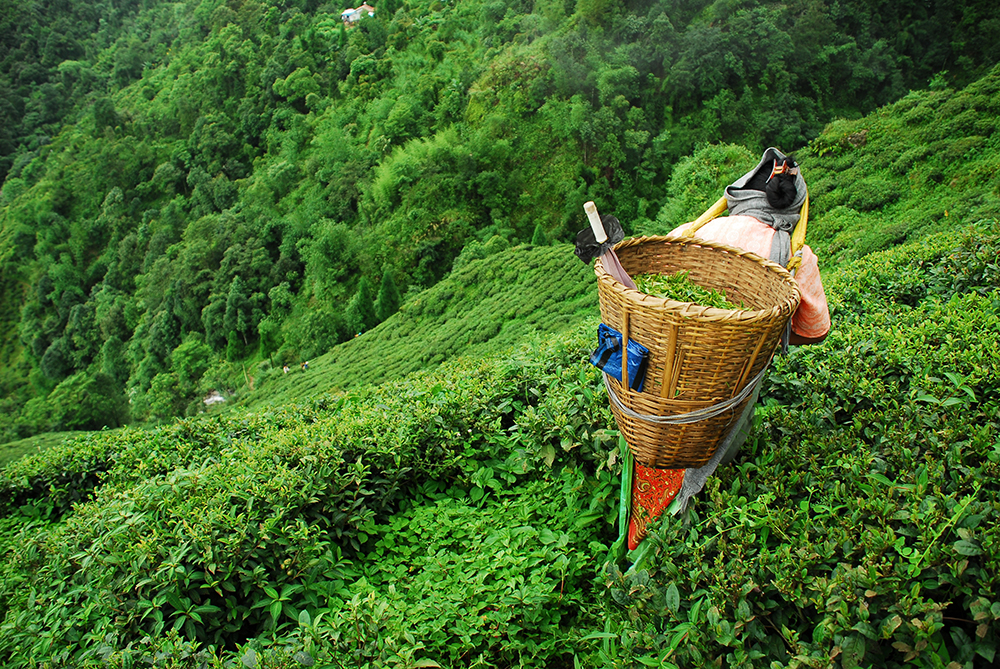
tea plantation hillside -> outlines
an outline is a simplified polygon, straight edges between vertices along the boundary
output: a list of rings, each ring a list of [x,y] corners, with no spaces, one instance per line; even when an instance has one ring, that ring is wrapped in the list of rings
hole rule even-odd
[[[963,90],[913,91],[898,101],[858,120],[839,120],[827,126],[821,135],[796,155],[802,165],[810,193],[810,222],[807,242],[821,257],[821,271],[829,272],[847,262],[940,231],[953,230],[966,222],[1000,217],[1000,68],[995,68],[986,76]],[[675,165],[667,199],[654,224],[639,225],[634,233],[661,234],[707,209],[722,194],[724,187],[755,164],[755,157],[725,145],[707,148]]]
[[[854,121],[837,121],[799,156],[807,175],[812,205],[808,242],[820,256],[826,274],[847,262],[967,221],[1000,217],[1000,72],[998,68],[965,90],[918,91],[870,116]],[[417,295],[384,324],[310,362],[310,373],[285,376],[274,370],[258,375],[254,392],[237,391],[252,406],[298,400],[334,389],[393,378],[458,355],[475,355],[514,343],[527,331],[549,332],[573,325],[596,307],[596,288],[591,271],[575,260],[570,246],[503,248],[507,245],[496,236],[488,244],[470,243],[444,282]],[[677,163],[666,200],[654,223],[638,226],[638,234],[664,234],[701,213],[719,196],[724,188],[756,163],[758,157],[740,146],[718,145],[703,149]],[[579,226],[587,225],[581,212]]]
[[[381,386],[363,386],[323,402],[185,420],[163,428],[94,434],[9,465],[3,472],[0,658],[5,666],[130,666],[153,657],[172,667],[221,666],[508,666],[519,661],[534,666],[701,666],[718,660],[729,666],[978,666],[995,656],[1000,602],[997,523],[1000,464],[1000,224],[984,222],[854,261],[830,277],[828,288],[837,328],[823,344],[779,359],[768,381],[757,435],[737,462],[711,481],[684,522],[674,518],[654,530],[643,570],[624,573],[608,561],[616,517],[618,440],[598,376],[586,360],[596,323],[492,358],[462,358]]]
[[[836,118],[860,118],[916,89],[967,86],[1000,62],[995,12],[985,0],[903,3],[893,0],[752,0],[504,1],[380,0],[354,24],[344,24],[341,4],[319,0],[115,0],[24,2],[0,0],[0,443],[43,433],[153,423],[186,414],[213,390],[247,383],[263,360],[279,366],[317,357],[390,316],[397,301],[380,299],[380,285],[408,295],[439,283],[468,245],[499,237],[513,247],[540,238],[572,242],[583,203],[590,200],[627,222],[629,232],[656,224],[676,163],[709,142],[799,150]],[[948,132],[989,142],[976,105]],[[876,183],[865,207],[885,198]]]
[[[253,392],[235,398],[247,406],[276,405],[296,402],[331,391],[398,378],[455,357],[479,357],[512,347],[532,334],[553,333],[574,329],[583,319],[597,312],[597,290],[592,267],[583,264],[573,253],[573,245],[536,246],[522,245],[510,249],[498,236],[485,244],[473,243],[466,247],[446,279],[406,301],[398,312],[372,330],[332,349],[329,353],[309,361],[308,371],[293,363],[289,375],[276,367],[258,375]]]
[[[522,335],[517,345],[502,347],[507,320],[490,340],[472,341],[484,307],[507,290],[484,279],[521,259],[576,267],[583,285],[594,279],[564,246],[513,249],[458,264],[452,278],[467,276],[466,295],[432,314],[403,314],[350,343],[390,369],[381,384],[341,382],[302,394],[302,401],[276,405],[249,394],[253,406],[188,418],[153,428],[90,433],[8,464],[0,473],[0,667],[511,667],[981,667],[996,661],[1000,612],[1000,246],[997,110],[998,72],[966,90],[916,93],[868,118],[835,124],[801,155],[816,203],[811,242],[830,263],[824,277],[835,328],[824,342],[776,359],[763,389],[755,433],[737,460],[712,478],[685,515],[653,526],[642,561],[630,568],[609,553],[616,529],[621,446],[598,372],[588,364],[598,315],[582,316],[591,287],[576,294],[578,325],[554,334]],[[708,146],[676,166],[655,232],[699,212],[755,155],[739,146]],[[413,318],[413,332],[457,317],[458,343],[426,351],[441,364],[411,372],[389,352],[424,340],[405,341],[402,319]],[[935,137],[934,123],[972,134],[958,164],[945,158],[960,149],[954,136],[938,137],[936,149],[904,158],[920,136]],[[521,301],[524,324],[552,307]]]
[[[0,448],[0,467],[16,460],[28,454],[41,452],[52,446],[60,444],[66,440],[79,436],[84,433],[76,432],[57,432],[53,433],[47,433],[4,444]]]

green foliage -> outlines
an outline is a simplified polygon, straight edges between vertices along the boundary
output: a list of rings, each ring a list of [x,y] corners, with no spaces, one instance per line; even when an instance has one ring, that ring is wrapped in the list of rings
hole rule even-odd
[[[648,295],[722,309],[740,309],[740,305],[734,304],[726,300],[725,295],[719,293],[713,289],[705,289],[689,280],[689,272],[682,271],[671,275],[651,274],[642,274],[632,277],[640,291]]]
[[[333,610],[320,627],[341,632],[327,652],[336,666],[380,666],[389,660],[389,639],[419,639],[420,654],[446,667],[469,662],[500,663],[518,658],[547,664],[567,654],[567,630],[594,615],[584,600],[595,575],[591,553],[607,550],[597,539],[603,527],[603,507],[613,495],[612,476],[591,480],[581,472],[568,469],[519,483],[518,471],[497,463],[472,471],[470,492],[433,483],[422,485],[408,510],[394,515],[388,522],[374,526],[374,546],[364,557],[364,577],[349,590],[351,598]],[[515,495],[522,501],[514,505],[503,498]]]
[[[655,228],[641,231],[647,234],[665,234],[677,227],[696,218],[713,204],[722,195],[725,188],[756,165],[759,158],[742,146],[730,145],[711,145],[700,149],[690,156],[679,161],[672,173],[666,201],[657,216]]]
[[[994,519],[997,513],[992,478],[1000,459],[997,449],[1000,365],[1000,276],[995,272],[1000,251],[1000,227],[995,223],[872,256],[842,269],[828,288],[836,328],[821,346],[797,349],[777,362],[764,387],[757,436],[742,461],[713,478],[685,521],[662,522],[654,532],[645,558],[629,573],[610,566],[606,580],[614,600],[632,613],[622,624],[642,639],[630,652],[647,657],[664,649],[677,666],[719,660],[731,666],[755,666],[765,658],[806,665],[840,655],[843,666],[942,666],[993,661],[997,648],[997,592]]]
[[[377,324],[378,318],[370,286],[366,278],[362,277],[357,291],[348,304],[345,314],[345,320],[349,329],[359,333],[366,331]]]
[[[148,416],[154,420],[166,420],[172,417],[183,413],[186,402],[180,386],[177,373],[161,372],[151,379],[150,385],[143,398],[143,406]]]
[[[57,386],[49,396],[48,401],[53,410],[51,430],[96,430],[104,428],[115,428],[124,424],[128,415],[127,402],[120,386],[108,375],[98,372],[92,374],[80,373],[68,378]]]
[[[39,434],[25,439],[9,442],[0,446],[0,468],[27,455],[39,453],[59,444],[68,439],[73,439],[81,433],[61,431],[57,432]]]
[[[541,223],[537,223],[531,240],[531,244],[537,246],[545,246],[550,243],[548,238]]]
[[[889,2],[805,3],[548,3],[394,3],[348,30],[333,7],[309,2],[272,7],[255,1],[234,7],[219,0],[131,3],[127,7],[50,3],[37,12],[5,0],[0,65],[0,153],[3,301],[0,307],[0,390],[21,412],[61,382],[96,363],[133,393],[132,420],[150,419],[147,393],[157,375],[172,373],[169,354],[191,334],[200,334],[213,351],[253,367],[264,357],[321,353],[388,316],[343,312],[363,277],[377,277],[388,265],[402,294],[430,287],[483,249],[464,250],[496,237],[506,244],[570,241],[582,225],[581,204],[591,199],[622,220],[628,233],[670,229],[699,213],[746,157],[733,141],[755,154],[769,144],[796,151],[814,139],[817,214],[834,216],[816,239],[838,263],[921,235],[944,216],[992,210],[994,165],[988,160],[995,132],[992,76],[971,92],[960,89],[998,61],[989,14],[977,3],[903,9]],[[836,117],[856,118],[932,81],[934,90],[907,98],[903,131],[880,133],[881,117],[869,118],[869,144],[886,147],[884,154],[849,162],[866,129],[846,120],[820,138],[824,123]],[[831,229],[857,220],[868,222],[868,235]],[[491,320],[475,337],[488,340],[498,325]],[[852,192],[830,185],[841,176],[857,186]],[[872,225],[869,216],[892,215],[892,225]]]
[[[2,570],[0,656],[8,666],[27,666],[38,656],[71,663],[128,666],[159,652],[176,664],[241,662],[280,668],[312,662],[346,666],[502,664],[520,656],[548,666],[576,660],[584,666],[804,663],[838,658],[850,666],[991,661],[997,649],[996,483],[1000,363],[999,227],[994,223],[934,237],[845,266],[827,282],[836,327],[822,345],[800,348],[777,360],[765,388],[757,429],[740,460],[716,473],[685,519],[668,517],[653,527],[640,563],[626,572],[611,564],[595,584],[614,527],[618,440],[597,371],[586,362],[596,323],[489,358],[465,357],[399,381],[317,399],[310,405],[188,420],[154,430],[99,433],[18,461],[3,471]],[[463,270],[486,267],[492,256]]]
[[[0,662],[6,666],[445,666],[534,664],[549,666],[974,666],[995,661],[1000,601],[996,576],[1000,314],[997,182],[998,54],[986,5],[679,3],[406,3],[346,30],[330,6],[244,2],[22,5],[0,0],[0,114],[0,173],[6,175],[0,212],[0,424],[5,440],[61,426],[109,427],[127,404],[137,420],[168,418],[200,406],[199,394],[218,388],[256,408],[190,418],[147,430],[128,428],[5,449],[0,481]],[[584,225],[581,203],[593,199],[632,232],[663,232],[701,213],[770,143],[797,152],[811,190],[810,243],[821,255],[835,328],[824,342],[775,361],[754,436],[740,461],[717,472],[686,518],[664,518],[634,570],[612,566],[594,583],[613,533],[618,438],[597,371],[587,363],[597,321],[594,277],[565,244],[522,246],[539,228],[563,243]],[[399,311],[374,327],[387,310],[364,280],[390,267],[407,296]],[[312,368],[286,375],[257,355]]]
[[[462,268],[474,260],[481,259],[505,250],[511,246],[506,240],[498,235],[492,235],[484,244],[477,240],[473,240],[466,244],[461,253],[455,260],[452,267],[453,272]]]
[[[376,316],[380,322],[384,321],[397,312],[401,303],[401,297],[393,276],[393,271],[388,265],[384,270],[380,288],[375,306]]]
[[[177,376],[178,384],[189,392],[196,387],[198,382],[210,366],[211,356],[211,349],[204,343],[199,335],[195,333],[186,337],[185,341],[171,352],[171,369]]]
[[[225,313],[223,321],[223,328],[228,334],[229,340],[227,352],[227,359],[234,361],[242,358],[242,349],[237,348],[238,344],[248,345],[248,336],[253,328],[252,307],[246,287],[238,274],[233,280],[226,299]]]
[[[279,351],[279,355],[285,363],[297,358],[302,359],[313,358],[323,354],[351,335],[350,328],[344,313],[327,308],[311,310],[295,322],[295,327],[290,328],[287,339],[298,342],[298,348],[287,345]]]
[[[278,405],[320,395],[332,388],[346,389],[364,383],[377,383],[401,377],[412,372],[434,367],[447,360],[491,353],[516,345],[537,333],[569,332],[595,313],[598,298],[591,268],[578,261],[569,245],[507,248],[499,236],[484,244],[472,244],[457,261],[451,275],[432,288],[409,295],[399,311],[373,330],[335,347],[317,348],[292,360],[310,359],[310,374],[285,376],[276,371],[262,377],[243,401],[250,406]],[[328,323],[332,315],[314,315],[319,324]]]
[[[436,377],[421,377],[319,402],[314,407],[189,421],[150,431],[128,430],[105,434],[21,460],[4,471],[2,481],[7,512],[27,504],[44,505],[65,516],[60,524],[33,532],[33,539],[11,557],[18,566],[1,591],[6,619],[0,626],[0,654],[11,667],[21,664],[21,647],[40,657],[65,653],[82,662],[100,652],[123,651],[146,635],[159,638],[172,628],[191,641],[242,643],[254,635],[293,634],[304,617],[341,609],[353,596],[345,587],[359,574],[346,555],[395,552],[395,544],[373,542],[379,524],[408,499],[407,489],[423,481],[450,481],[468,492],[473,508],[452,507],[456,527],[463,527],[485,507],[539,525],[530,532],[499,533],[494,544],[512,551],[509,567],[516,583],[490,587],[505,607],[495,620],[512,629],[535,625],[548,637],[564,617],[575,617],[578,599],[555,591],[585,584],[596,565],[577,549],[567,550],[569,538],[598,531],[610,515],[614,479],[606,474],[597,482],[588,481],[582,471],[567,471],[560,485],[538,480],[530,507],[517,512],[501,501],[504,483],[533,479],[536,459],[509,445],[497,428],[526,408],[526,392],[581,355],[579,345],[554,344],[489,363],[454,365]],[[410,506],[421,521],[394,520],[392,527],[410,527],[416,542],[435,512]],[[58,575],[60,598],[23,596]],[[513,634],[504,652],[541,652],[554,642],[522,644]],[[38,636],[36,631],[58,616],[60,633]],[[474,465],[477,458],[489,461],[514,455],[508,464]],[[567,528],[541,521],[557,513]],[[510,607],[512,599],[533,606],[532,612]],[[435,609],[426,609],[425,627],[434,626]],[[542,593],[560,606],[559,612],[543,605]],[[116,602],[125,592],[133,605],[121,609]],[[439,579],[429,571],[420,582],[429,586]],[[422,494],[435,497],[435,485],[424,485]],[[535,536],[547,547],[538,559]],[[385,579],[397,569],[387,558]],[[495,562],[484,554],[478,569]],[[406,561],[410,553],[402,550],[395,559]],[[472,645],[492,644],[487,635]],[[536,571],[525,573],[526,558]],[[71,509],[68,503],[90,498]]]
[[[937,231],[953,229],[955,220],[973,221],[1000,215],[997,185],[1000,178],[994,116],[1000,105],[1000,71],[994,70],[967,89],[914,92],[877,114],[855,121],[841,121],[831,125],[801,156],[811,197],[809,243],[825,261],[825,267],[832,267]]]
[[[118,124],[118,116],[115,110],[113,101],[106,97],[102,97],[95,100],[93,111],[95,129],[99,135],[103,135],[106,129],[114,129]]]

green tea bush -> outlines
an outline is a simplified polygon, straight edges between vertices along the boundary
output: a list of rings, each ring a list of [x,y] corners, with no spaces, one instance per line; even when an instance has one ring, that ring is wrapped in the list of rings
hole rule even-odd
[[[516,459],[493,462],[474,471],[468,489],[433,480],[419,485],[397,514],[365,528],[371,537],[356,561],[340,560],[340,568],[353,582],[338,580],[328,597],[301,612],[283,637],[259,637],[228,651],[200,649],[174,632],[143,639],[129,647],[104,646],[105,665],[119,668],[155,655],[177,667],[245,665],[272,669],[307,666],[345,667],[424,666],[506,666],[515,661],[571,664],[582,630],[598,624],[602,608],[594,588],[602,557],[606,549],[618,479],[606,471],[595,478],[574,467],[558,468],[527,476]]]
[[[1000,227],[996,223],[984,222],[978,225],[930,236],[918,242],[873,255],[847,270],[835,274],[830,284],[831,292],[836,298],[831,304],[833,316],[841,323],[846,318],[853,322],[886,309],[886,305],[914,306],[929,295],[945,301],[958,293],[975,292],[983,296],[1000,287]]]
[[[1000,226],[994,223],[873,256],[840,270],[828,287],[835,327],[822,345],[799,349],[777,361],[764,386],[757,436],[742,459],[710,481],[685,522],[664,522],[652,532],[648,553],[628,572],[610,564],[605,580],[613,598],[624,609],[615,638],[631,638],[625,657],[661,658],[682,667],[709,664],[752,667],[767,662],[788,666],[963,667],[995,661],[1000,611],[998,496],[1000,413]]]
[[[892,170],[896,175],[901,176],[906,175],[916,163],[926,158],[931,152],[931,148],[925,145],[921,145],[909,149],[902,153],[892,164]]]
[[[279,410],[226,419],[188,419],[154,430],[125,429],[103,433],[89,433],[11,464],[0,473],[0,509],[9,509],[32,500],[44,500],[61,512],[67,510],[72,503],[86,499],[90,491],[102,481],[109,469],[114,468],[114,477],[122,484],[152,476],[161,475],[198,457],[206,458],[216,455],[224,444],[238,437],[261,439],[275,431],[315,418],[315,412],[307,408],[284,408]]]
[[[600,371],[586,363],[589,353],[588,349],[579,350],[577,359],[565,366],[559,366],[540,383],[526,388],[523,398],[515,401],[515,423],[509,430],[512,448],[521,448],[532,456],[541,458],[550,467],[555,461],[580,460],[590,463],[597,470],[609,465],[609,460],[617,454],[617,432],[606,428],[614,423],[606,397],[601,390]],[[596,348],[596,322],[592,330],[594,341],[590,348]]]
[[[73,503],[86,498],[89,492],[98,482],[98,474],[106,470],[108,466],[108,453],[117,437],[110,434],[89,435],[67,439],[63,444],[50,447],[41,453],[28,455],[7,465],[0,473],[0,510],[7,514],[27,502],[44,498],[57,509],[65,510]]]
[[[443,666],[507,666],[516,662],[535,664],[572,663],[574,628],[591,626],[598,611],[592,591],[606,544],[616,480],[607,471],[595,479],[578,469],[567,468],[519,481],[521,471],[500,463],[475,471],[470,492],[426,483],[412,506],[372,529],[377,539],[372,550],[364,556],[364,578],[350,588],[351,599],[328,613],[319,632],[331,641],[323,659],[335,666],[380,666],[389,659],[388,640],[419,639],[423,648],[419,654]]]
[[[879,209],[899,199],[901,193],[897,182],[883,178],[874,177],[860,180],[851,185],[848,205],[860,211],[871,211]]]
[[[6,550],[0,629],[0,657],[10,666],[25,666],[29,657],[55,657],[67,662],[93,661],[100,653],[129,648],[147,636],[159,640],[172,629],[189,641],[231,649],[259,635],[278,638],[296,628],[303,611],[317,611],[335,600],[352,573],[346,558],[370,544],[373,524],[384,521],[406,497],[407,490],[423,481],[447,481],[481,490],[494,479],[478,474],[477,462],[521,453],[512,461],[522,474],[534,472],[546,455],[546,444],[527,443],[521,428],[555,373],[586,359],[590,327],[586,334],[537,345],[489,363],[476,360],[453,365],[446,376],[417,375],[405,380],[322,400],[312,406],[188,420],[149,432],[130,430],[90,437],[91,458],[68,447],[24,460],[5,472],[8,486],[26,499],[50,500],[64,514],[60,523],[24,529]],[[592,472],[609,459],[610,440],[594,437],[609,418],[591,391],[580,420],[568,421],[562,435],[586,442]],[[90,499],[66,509],[67,496],[44,484],[69,464],[91,477],[76,497]],[[596,512],[607,521],[608,510]]]
[[[412,402],[410,420],[386,422],[382,411],[363,410],[349,398],[344,398],[332,418],[282,428],[253,423],[260,419],[232,420],[214,449],[196,448],[194,444],[160,443],[170,454],[166,462],[158,461],[157,434],[118,452],[119,468],[110,468],[92,501],[77,507],[64,524],[34,535],[19,557],[26,571],[6,584],[4,595],[15,602],[2,627],[1,654],[21,648],[26,634],[35,653],[45,656],[99,639],[113,627],[125,642],[174,628],[192,640],[228,644],[264,630],[281,628],[286,611],[273,605],[268,593],[290,587],[303,603],[323,593],[336,572],[339,544],[357,547],[356,528],[390,506],[411,476],[440,476],[453,467],[464,446],[463,440],[431,438],[441,430],[457,436],[465,424],[439,393]],[[59,583],[49,596],[25,598],[21,588],[51,578]],[[110,524],[119,525],[119,532],[106,533]]]

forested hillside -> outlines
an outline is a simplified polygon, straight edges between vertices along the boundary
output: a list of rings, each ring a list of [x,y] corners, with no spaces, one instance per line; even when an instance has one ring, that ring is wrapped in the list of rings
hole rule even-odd
[[[6,440],[52,429],[99,428],[190,410],[205,393],[247,377],[245,369],[312,358],[386,318],[400,304],[441,279],[468,243],[516,245],[537,238],[566,241],[580,226],[580,205],[589,198],[618,215],[630,232],[653,225],[665,202],[673,165],[702,142],[737,142],[757,151],[769,144],[799,150],[835,117],[858,117],[915,89],[964,85],[998,60],[997,19],[989,3],[640,1],[519,2],[384,0],[355,26],[342,25],[339,5],[304,1],[25,3],[2,0],[0,15],[0,324],[0,438]]]

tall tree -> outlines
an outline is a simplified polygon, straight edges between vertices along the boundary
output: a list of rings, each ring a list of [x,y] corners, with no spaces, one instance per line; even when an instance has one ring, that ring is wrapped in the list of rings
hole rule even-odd
[[[392,267],[386,266],[383,274],[381,286],[375,306],[376,315],[379,321],[385,321],[399,309],[401,298],[393,277]]]
[[[536,224],[531,243],[536,246],[545,246],[549,245],[549,240],[545,233],[544,229],[541,222]]]
[[[225,329],[229,332],[235,332],[243,339],[245,344],[249,343],[246,336],[250,328],[251,307],[245,284],[238,274],[232,282],[227,298],[224,322]]]
[[[371,289],[366,277],[362,277],[359,283],[358,289],[350,301],[346,310],[345,318],[351,329],[359,333],[374,327],[378,321],[371,294]]]

